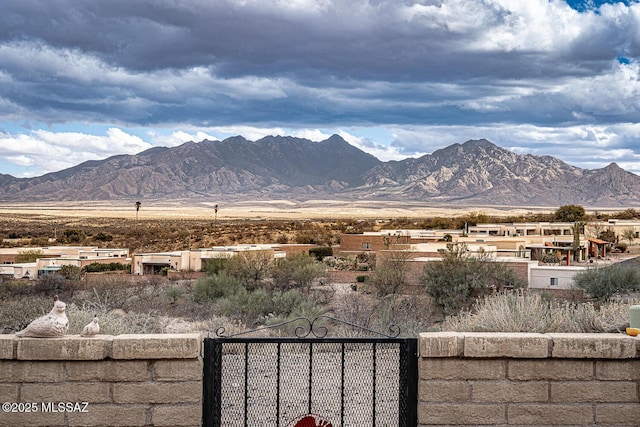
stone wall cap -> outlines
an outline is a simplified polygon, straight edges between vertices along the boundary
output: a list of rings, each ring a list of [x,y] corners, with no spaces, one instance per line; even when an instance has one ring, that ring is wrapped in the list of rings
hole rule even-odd
[[[471,358],[494,357],[529,358],[564,358],[587,359],[591,358],[614,359],[626,359],[640,357],[640,338],[620,333],[551,333],[505,332],[463,332],[444,331],[419,333],[419,339],[420,357],[426,358],[437,357],[467,357]]]
[[[98,360],[105,359],[110,357],[113,338],[111,335],[97,335],[90,338],[81,337],[78,335],[66,335],[66,336],[55,338],[38,338],[24,337],[22,338],[14,337],[14,342],[16,346],[16,355],[18,360]]]
[[[537,333],[533,332],[457,332],[460,334],[465,336],[474,337],[482,337],[511,338],[516,339],[537,338],[546,337],[550,334]]]
[[[635,358],[638,354],[638,339],[621,333],[608,333],[596,334],[574,333],[550,333],[548,334],[553,340],[552,358],[592,358],[615,359]]]
[[[170,333],[162,334],[158,334],[123,334],[115,336],[114,338],[119,339],[152,339],[150,340],[159,339],[165,340],[168,339],[202,339],[202,333]]]
[[[431,332],[429,333],[419,333],[419,353],[420,357],[457,357],[463,354],[464,335],[456,332]]]
[[[121,335],[114,337],[112,355],[113,359],[178,359],[197,358],[200,356],[203,337],[201,333],[190,333],[188,334],[131,334]]]
[[[464,339],[464,357],[501,357],[524,358],[545,358],[549,356],[550,350],[551,338],[545,334],[535,333],[515,333],[509,332],[487,333],[470,332],[468,333],[463,333]]]

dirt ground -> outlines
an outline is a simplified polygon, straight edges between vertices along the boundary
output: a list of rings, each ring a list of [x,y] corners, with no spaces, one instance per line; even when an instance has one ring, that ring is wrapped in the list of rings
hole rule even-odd
[[[138,213],[139,219],[212,219],[298,219],[347,218],[394,218],[403,217],[412,218],[434,216],[450,217],[475,212],[493,216],[525,215],[529,213],[552,213],[556,208],[532,207],[501,207],[483,206],[453,207],[416,202],[382,201],[363,200],[359,201],[325,200],[294,201],[288,200],[263,200],[228,202],[193,202],[186,200],[171,200],[149,201],[141,200],[141,206]],[[136,218],[135,200],[130,201],[107,201],[24,203],[5,203],[0,206],[0,215],[21,214],[47,215],[52,217],[105,218]],[[218,212],[213,208],[218,205]]]

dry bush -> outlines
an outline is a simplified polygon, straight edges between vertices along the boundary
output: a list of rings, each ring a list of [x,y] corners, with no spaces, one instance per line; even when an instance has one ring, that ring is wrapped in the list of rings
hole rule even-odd
[[[160,318],[152,313],[136,313],[132,312],[126,313],[122,310],[100,311],[94,310],[95,307],[77,306],[72,303],[67,305],[67,316],[69,319],[69,329],[68,334],[79,334],[83,327],[93,320],[94,315],[98,316],[100,328],[100,334],[112,335],[162,333]]]
[[[338,295],[332,307],[332,311],[336,317],[349,323],[386,334],[393,335],[393,331],[389,329],[389,325],[397,325],[400,329],[401,336],[412,337],[426,330],[433,320],[433,305],[430,298],[424,295],[390,295],[380,298],[370,294],[366,294],[354,291],[347,291]],[[341,327],[338,335],[349,336],[358,336],[364,333],[357,328],[348,327]]]
[[[550,300],[540,294],[522,290],[510,292],[503,292],[484,297],[476,302],[470,311],[466,311],[454,316],[448,317],[438,328],[439,330],[477,332],[533,332],[538,333],[561,332],[591,333],[624,331],[629,321],[629,308],[634,302],[612,302],[597,306],[590,302],[582,303],[574,303]]]
[[[33,320],[50,312],[53,306],[54,300],[50,297],[43,295],[32,296],[30,295],[15,295],[12,297],[0,301],[0,329],[1,333],[13,333],[23,329]]]

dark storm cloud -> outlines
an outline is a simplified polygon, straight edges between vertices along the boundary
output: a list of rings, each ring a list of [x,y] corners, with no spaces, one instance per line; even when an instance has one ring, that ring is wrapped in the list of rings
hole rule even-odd
[[[505,132],[533,144],[543,138],[616,146],[620,154],[640,138],[636,124],[640,110],[640,5],[636,2],[607,4],[575,10],[561,0],[403,0],[93,0],[3,0],[0,4],[0,114],[7,122],[49,124],[76,122],[121,126],[207,127],[236,126],[307,128],[387,126],[394,134],[391,148],[402,154],[423,153],[442,147],[439,142],[492,136],[509,147]],[[597,131],[581,133],[573,127],[607,127],[606,134],[624,131],[628,134],[603,138]],[[380,150],[380,142],[361,137],[362,147]],[[558,150],[559,144],[539,145],[540,150]],[[569,155],[584,156],[575,149]]]
[[[285,73],[315,80],[325,75],[344,78],[397,81],[443,80],[489,76],[497,78],[524,78],[544,74],[584,73],[597,64],[576,66],[571,49],[559,52],[564,58],[533,45],[519,47],[494,45],[479,50],[469,45],[484,39],[492,28],[516,29],[520,17],[494,2],[480,0],[475,7],[446,2],[404,3],[396,1],[368,2],[364,1],[294,2],[288,8],[281,2],[229,1],[102,0],[89,2],[34,0],[5,0],[0,18],[0,38],[4,41],[38,41],[56,48],[76,49],[96,56],[111,65],[139,71],[212,65],[221,76],[268,75]],[[618,45],[628,33],[610,37],[618,28],[596,26],[575,41],[577,56],[594,55],[601,59],[615,59]],[[453,15],[456,11],[476,14],[472,19]]]

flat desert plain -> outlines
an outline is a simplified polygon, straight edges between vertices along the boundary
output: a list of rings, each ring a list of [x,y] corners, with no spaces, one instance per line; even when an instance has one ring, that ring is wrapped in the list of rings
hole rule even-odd
[[[310,200],[302,201],[280,200],[256,200],[225,202],[209,202],[182,200],[140,200],[141,204],[138,214],[140,219],[209,219],[215,217],[221,220],[248,219],[351,219],[453,217],[470,213],[474,213],[497,217],[526,215],[532,213],[552,213],[557,208],[540,207],[452,206],[410,202],[366,200],[355,201],[333,200]],[[39,215],[55,217],[100,218],[136,218],[135,200],[129,201],[77,201],[10,203],[0,204],[0,215]],[[601,213],[608,209],[599,209]]]

